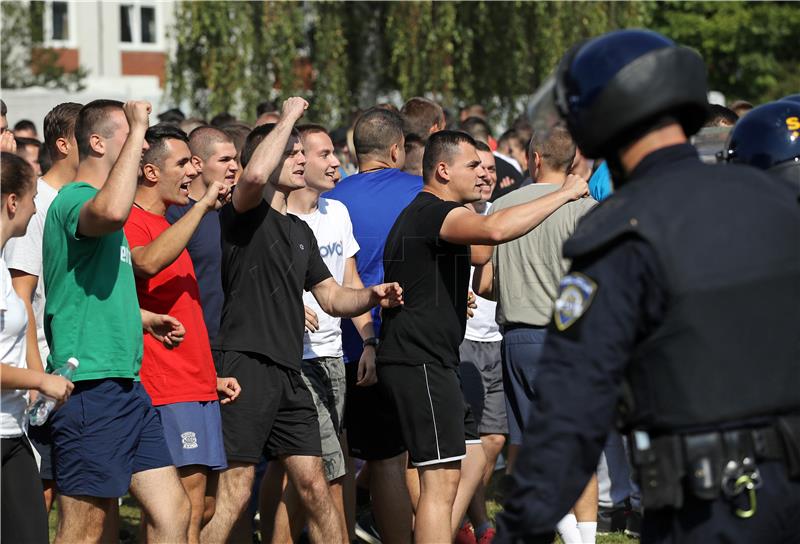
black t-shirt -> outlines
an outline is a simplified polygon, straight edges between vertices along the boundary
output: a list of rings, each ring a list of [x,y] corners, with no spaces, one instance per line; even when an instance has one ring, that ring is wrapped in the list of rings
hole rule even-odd
[[[270,207],[263,199],[257,207],[244,213],[237,213],[231,203],[220,210],[220,222],[222,238],[222,281],[224,297],[220,330],[215,343],[216,349],[252,352],[264,355],[277,363],[299,371],[303,352],[304,314],[302,293],[331,276],[330,271],[322,260],[314,233],[302,220],[291,214],[283,215]]]
[[[442,200],[428,192],[420,192],[398,217],[386,241],[384,255],[384,282],[398,282],[403,289],[404,306],[384,311],[378,362],[408,364],[437,363],[454,367],[459,361],[458,349],[465,332],[470,270],[470,246],[453,244],[441,239],[439,233],[447,214],[462,205],[456,202]]]

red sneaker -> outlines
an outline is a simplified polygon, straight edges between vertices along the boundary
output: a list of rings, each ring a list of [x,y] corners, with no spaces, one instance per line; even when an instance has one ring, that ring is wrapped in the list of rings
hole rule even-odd
[[[465,522],[458,531],[455,539],[453,544],[477,544],[477,543],[473,528],[471,523]]]
[[[485,531],[481,537],[477,542],[477,544],[491,544],[496,534],[496,528],[490,527]]]

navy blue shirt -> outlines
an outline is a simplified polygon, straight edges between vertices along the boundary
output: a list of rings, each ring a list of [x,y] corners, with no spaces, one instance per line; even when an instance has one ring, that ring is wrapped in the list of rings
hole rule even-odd
[[[353,234],[360,247],[356,257],[358,272],[365,287],[384,282],[383,254],[387,237],[397,218],[421,190],[423,186],[422,177],[408,174],[397,169],[385,169],[352,175],[344,179],[331,191],[322,196],[340,201],[347,207],[353,227]],[[362,351],[362,339],[350,320],[342,319],[342,337],[345,362],[358,361]],[[379,308],[374,308],[372,312],[376,336],[380,335]]]
[[[187,246],[194,267],[199,289],[204,317],[210,341],[212,345],[219,331],[220,321],[224,296],[222,288],[221,273],[221,261],[222,257],[221,242],[221,235],[218,211],[212,211],[205,214]],[[168,208],[166,215],[168,221],[173,224],[186,214],[196,202],[190,198],[189,204],[182,206],[172,206]]]

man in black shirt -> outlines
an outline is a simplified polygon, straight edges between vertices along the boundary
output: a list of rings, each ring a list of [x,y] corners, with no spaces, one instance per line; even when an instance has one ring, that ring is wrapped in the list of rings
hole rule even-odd
[[[567,182],[562,188],[539,199],[486,216],[477,214],[462,205],[480,199],[480,189],[487,175],[476,152],[474,139],[464,132],[442,131],[430,136],[423,157],[424,189],[399,216],[388,237],[384,253],[385,279],[398,282],[404,288],[404,307],[385,310],[378,360],[379,383],[396,407],[399,421],[387,420],[387,425],[398,423],[400,439],[408,450],[411,462],[419,469],[421,492],[415,520],[415,537],[418,542],[449,542],[460,520],[452,520],[453,506],[460,475],[460,463],[465,455],[463,398],[458,373],[459,347],[465,331],[470,265],[470,244],[496,245],[523,236],[564,203],[589,194],[585,181],[575,178]]]
[[[297,96],[285,101],[279,123],[257,127],[248,137],[242,156],[243,172],[230,203],[221,210],[223,307],[220,330],[215,342],[215,365],[240,381],[243,390],[238,402],[221,411],[225,447],[229,466],[220,476],[216,513],[201,535],[204,542],[226,542],[234,523],[245,510],[253,483],[256,464],[263,453],[283,462],[307,512],[311,538],[315,542],[341,542],[342,531],[322,469],[320,436],[316,408],[300,374],[304,320],[303,290],[311,291],[325,312],[338,318],[360,315],[379,304],[386,308],[403,303],[398,284],[384,284],[357,290],[345,288],[336,283],[322,259],[313,232],[301,219],[287,213],[287,196],[294,190],[304,187],[304,158],[302,146],[293,127],[309,104]]]

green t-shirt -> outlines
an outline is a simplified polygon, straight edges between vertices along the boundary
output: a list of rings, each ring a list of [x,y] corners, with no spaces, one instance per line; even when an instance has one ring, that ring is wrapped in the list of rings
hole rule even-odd
[[[77,357],[80,365],[72,381],[112,378],[138,378],[143,348],[142,326],[129,247],[122,229],[98,238],[81,236],[77,234],[79,216],[82,206],[97,193],[97,189],[86,183],[76,181],[62,188],[50,207],[45,221],[43,243],[43,275],[46,298],[44,325],[46,338],[50,348],[48,372],[66,364],[69,357]]]

